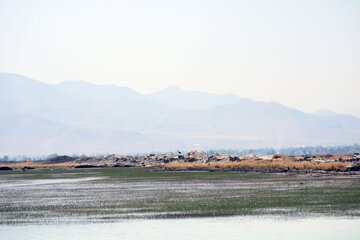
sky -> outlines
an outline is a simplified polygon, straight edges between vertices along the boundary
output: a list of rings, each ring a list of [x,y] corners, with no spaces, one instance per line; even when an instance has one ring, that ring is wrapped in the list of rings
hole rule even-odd
[[[186,90],[219,93],[232,93],[255,100],[273,101],[308,112],[323,108],[339,112],[360,111],[360,1],[342,0],[258,1],[194,0],[168,1],[108,0],[42,0],[0,0],[0,72],[17,73],[46,83],[56,83],[68,80],[82,80],[98,84],[113,84],[130,87],[142,93],[150,93],[171,85],[177,86]]]

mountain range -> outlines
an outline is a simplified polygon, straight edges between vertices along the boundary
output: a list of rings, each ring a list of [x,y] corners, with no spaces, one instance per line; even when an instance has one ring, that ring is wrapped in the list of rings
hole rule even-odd
[[[175,86],[171,86],[157,92],[145,95],[128,88],[114,85],[98,85],[82,81],[68,81],[57,84],[47,84],[16,74],[0,73],[0,155],[29,154],[27,155],[58,153],[63,154],[80,153],[138,153],[181,150],[220,148],[283,147],[307,145],[332,145],[360,143],[360,119],[354,116],[334,113],[327,110],[320,110],[314,113],[307,113],[272,102],[259,102],[232,94],[219,95],[210,93],[185,91]]]

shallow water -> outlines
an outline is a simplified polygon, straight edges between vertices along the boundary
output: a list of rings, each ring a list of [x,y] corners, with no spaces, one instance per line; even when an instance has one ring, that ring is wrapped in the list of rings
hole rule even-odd
[[[104,178],[102,177],[85,177],[81,178],[71,178],[47,179],[27,180],[19,180],[9,183],[5,181],[1,181],[0,180],[1,188],[12,188],[22,186],[44,185],[46,184],[50,185],[51,184],[57,184],[76,183],[86,181],[99,180]]]
[[[359,239],[360,231],[360,218],[318,217],[304,218],[289,218],[285,219],[282,217],[229,217],[207,218],[169,219],[145,220],[125,220],[115,223],[64,224],[54,225],[0,225],[1,239],[6,240],[14,239],[18,240],[27,239],[54,239],[84,239],[88,240],[95,239],[135,239],[139,240],[152,239],[162,240],[163,239],[194,239],[198,240],[205,239],[257,239],[282,240],[280,239],[292,240],[317,239],[315,240],[341,239],[352,240]]]
[[[358,176],[335,177],[321,176],[312,177],[304,176],[290,176],[269,174],[265,175],[259,174],[237,173],[226,172],[222,173],[166,172],[154,172],[142,169],[94,169],[78,171],[67,170],[55,171],[36,171],[21,173],[0,174],[0,224],[31,224],[46,224],[50,226],[57,226],[63,224],[87,224],[114,223],[132,219],[174,218],[208,216],[245,216],[282,215],[287,217],[342,216],[360,216],[360,180]]]

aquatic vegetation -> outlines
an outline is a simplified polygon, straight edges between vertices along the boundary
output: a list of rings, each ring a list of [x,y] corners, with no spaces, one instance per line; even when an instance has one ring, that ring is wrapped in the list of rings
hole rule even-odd
[[[295,175],[215,171],[153,171],[143,168],[103,168],[105,169],[35,170],[24,172],[0,173],[0,224],[25,223],[86,222],[108,222],[131,218],[174,218],[204,216],[256,215],[309,215],[313,214],[351,216],[360,216],[360,175],[354,174],[299,174]],[[213,163],[212,167],[224,167],[223,162]]]

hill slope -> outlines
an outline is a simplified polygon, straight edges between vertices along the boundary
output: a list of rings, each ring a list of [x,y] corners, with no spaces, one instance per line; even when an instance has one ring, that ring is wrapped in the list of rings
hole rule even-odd
[[[54,85],[42,83],[19,75],[0,73],[0,151],[7,153],[27,153],[36,148],[44,152],[73,152],[77,153],[102,152],[144,152],[174,150],[178,148],[189,149],[194,148],[193,144],[204,149],[213,148],[272,147],[281,147],[301,145],[318,145],[351,144],[360,142],[360,119],[349,115],[334,114],[322,116],[306,113],[271,102],[258,102],[232,95],[221,95],[198,92],[188,92],[172,86],[150,95],[143,95],[128,88],[111,85],[99,85],[78,81],[70,81]]]

